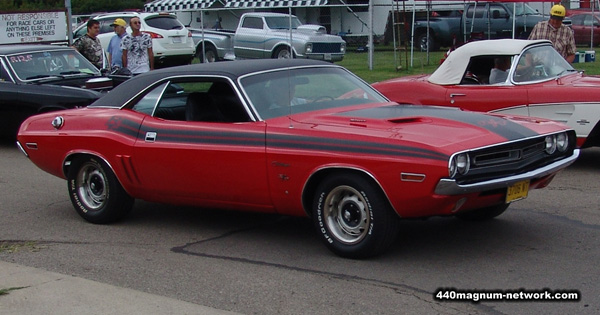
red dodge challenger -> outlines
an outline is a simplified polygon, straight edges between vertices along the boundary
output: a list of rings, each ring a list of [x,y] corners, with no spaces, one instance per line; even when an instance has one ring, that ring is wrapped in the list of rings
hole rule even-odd
[[[399,228],[398,219],[444,215],[470,220],[490,219],[503,213],[511,202],[525,198],[530,190],[545,187],[559,171],[572,163],[578,156],[574,131],[559,123],[524,117],[493,115],[440,107],[400,105],[390,102],[370,86],[342,67],[324,62],[292,59],[288,60],[254,60],[192,65],[151,71],[127,81],[88,107],[33,116],[23,123],[18,134],[18,145],[34,164],[50,174],[66,179],[70,198],[75,209],[84,219],[93,223],[109,223],[125,217],[138,199],[162,203],[277,213],[284,215],[311,217],[318,233],[328,248],[338,255],[355,258],[380,254],[393,243]]]
[[[600,76],[587,76],[576,70],[555,51],[549,41],[541,40],[532,41],[524,40],[501,39],[477,41],[466,44],[451,52],[448,57],[433,74],[409,76],[376,83],[372,85],[391,100],[399,103],[449,106],[474,111],[520,115],[543,118],[563,122],[576,131],[577,137],[577,145],[582,148],[600,145]],[[502,72],[507,65],[507,70]]]

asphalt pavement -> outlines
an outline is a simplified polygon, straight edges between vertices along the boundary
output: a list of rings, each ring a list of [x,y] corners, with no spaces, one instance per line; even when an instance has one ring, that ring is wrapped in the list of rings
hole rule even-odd
[[[237,314],[208,307],[148,293],[106,284],[77,277],[24,266],[12,263],[0,261],[0,314]]]

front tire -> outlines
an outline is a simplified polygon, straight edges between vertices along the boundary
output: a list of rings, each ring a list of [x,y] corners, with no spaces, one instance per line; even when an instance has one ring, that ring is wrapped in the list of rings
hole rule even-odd
[[[69,169],[67,177],[68,181],[68,190],[73,205],[78,214],[86,220],[92,223],[99,224],[104,224],[117,221],[129,213],[133,207],[134,199],[127,194],[112,171],[104,161],[94,157],[83,157],[74,160]]]
[[[417,36],[416,48],[418,48],[422,51],[427,51],[428,47],[430,52],[438,50],[439,48],[435,40],[431,34],[427,38],[427,33],[422,33]]]
[[[276,59],[289,59],[293,58],[293,53],[291,52],[289,47],[285,46],[280,46],[282,47],[277,48],[273,55],[273,58]]]
[[[468,221],[483,221],[490,220],[500,215],[506,211],[510,204],[499,204],[501,205],[492,206],[457,214],[456,217],[463,220]]]
[[[316,229],[328,248],[339,256],[350,258],[364,258],[381,254],[391,246],[395,240],[398,232],[398,217],[389,204],[386,198],[380,190],[373,182],[355,174],[340,174],[325,178],[318,187],[313,202],[313,219]]]

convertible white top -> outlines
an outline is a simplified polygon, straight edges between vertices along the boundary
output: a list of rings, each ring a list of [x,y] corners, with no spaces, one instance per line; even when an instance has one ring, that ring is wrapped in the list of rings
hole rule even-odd
[[[526,47],[542,43],[552,44],[547,40],[530,40],[508,39],[498,39],[496,40],[484,40],[471,42],[464,45],[451,52],[447,58],[429,78],[428,81],[435,84],[444,85],[455,85],[460,83],[469,64],[470,58],[474,56],[493,55],[507,55],[511,56],[520,54]]]

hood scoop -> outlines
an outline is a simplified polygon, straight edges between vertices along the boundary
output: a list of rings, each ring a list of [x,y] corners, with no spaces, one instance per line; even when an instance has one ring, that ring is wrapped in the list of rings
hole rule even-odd
[[[398,124],[409,123],[421,122],[423,121],[422,117],[404,117],[400,118],[396,118],[387,120],[392,123]]]
[[[309,24],[306,24],[298,26],[298,31],[305,32],[309,32],[320,34],[326,34],[326,30],[324,26],[318,25]]]

